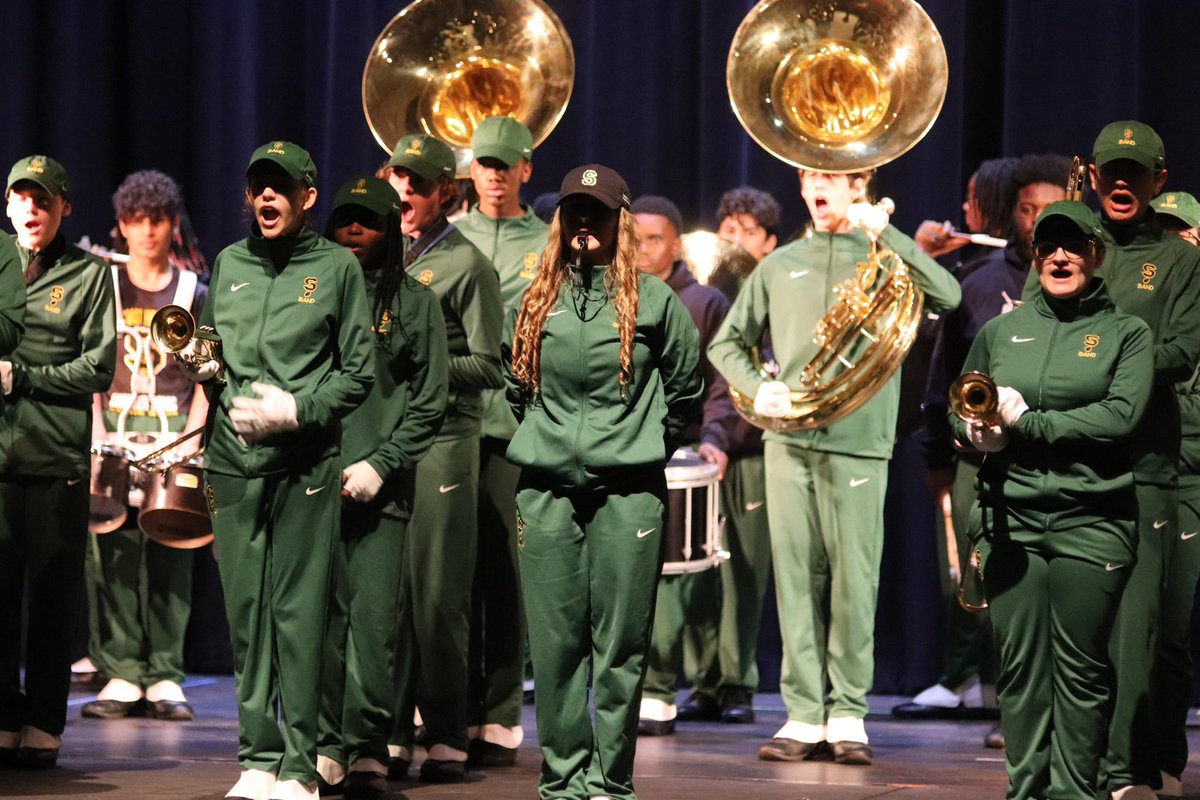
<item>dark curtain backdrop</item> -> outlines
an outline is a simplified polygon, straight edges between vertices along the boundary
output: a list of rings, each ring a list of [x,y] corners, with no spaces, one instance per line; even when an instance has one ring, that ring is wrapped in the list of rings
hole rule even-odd
[[[373,168],[384,155],[364,123],[360,97],[361,68],[375,36],[403,5],[393,0],[5,0],[0,5],[0,31],[5,43],[0,79],[7,102],[0,120],[0,166],[34,152],[51,154],[66,164],[75,186],[68,234],[106,243],[112,222],[110,195],[125,173],[155,167],[180,179],[194,223],[209,257],[245,233],[241,195],[246,158],[267,139],[292,139],[310,148],[321,174],[321,214],[341,178]],[[925,218],[958,220],[966,176],[984,158],[1047,150],[1085,154],[1102,124],[1131,116],[1155,125],[1167,143],[1170,188],[1200,190],[1200,157],[1195,148],[1200,112],[1196,98],[1194,3],[1087,0],[930,0],[924,4],[947,43],[951,82],[942,114],[925,140],[879,174],[879,190],[897,200],[896,224],[910,232]],[[609,164],[625,174],[635,194],[660,193],[677,200],[689,226],[710,227],[718,196],[729,187],[748,182],[773,192],[784,206],[788,232],[806,221],[793,170],[760,150],[740,128],[727,103],[723,77],[728,45],[751,0],[548,0],[572,36],[578,66],[573,98],[559,126],[537,152],[528,197],[553,189],[567,169],[592,160]],[[918,687],[936,676],[941,621],[932,548],[937,547],[912,448],[901,447],[895,464],[881,591],[878,689],[899,691]]]

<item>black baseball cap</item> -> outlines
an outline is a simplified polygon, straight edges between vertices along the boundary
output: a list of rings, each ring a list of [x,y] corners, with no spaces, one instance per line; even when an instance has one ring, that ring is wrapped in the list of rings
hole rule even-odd
[[[593,197],[611,209],[630,208],[630,192],[627,184],[620,174],[608,167],[597,164],[588,164],[573,169],[563,179],[557,201],[559,205],[568,197],[581,194]]]

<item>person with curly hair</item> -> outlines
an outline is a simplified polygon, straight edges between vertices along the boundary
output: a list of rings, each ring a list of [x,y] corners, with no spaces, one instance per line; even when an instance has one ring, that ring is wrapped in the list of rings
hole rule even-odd
[[[517,496],[518,546],[535,681],[537,726],[544,759],[538,793],[544,798],[634,797],[632,774],[644,662],[661,562],[666,460],[703,397],[697,329],[685,307],[665,283],[637,270],[639,239],[625,180],[613,169],[592,163],[570,171],[562,182],[556,211],[536,275],[520,306],[510,316],[504,353],[508,399],[520,424],[506,454],[521,470]]]

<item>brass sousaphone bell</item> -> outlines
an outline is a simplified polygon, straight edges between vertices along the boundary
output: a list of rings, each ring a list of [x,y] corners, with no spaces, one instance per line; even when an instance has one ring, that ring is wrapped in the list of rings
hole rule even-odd
[[[221,339],[211,328],[197,326],[193,316],[185,307],[168,303],[157,311],[151,320],[150,329],[151,338],[154,343],[194,370],[211,361],[221,362]],[[194,339],[196,343],[193,354],[182,352]],[[215,379],[224,382],[223,364]]]
[[[751,137],[773,155],[797,167],[821,172],[850,173],[868,170],[890,162],[914,146],[932,126],[943,104],[948,74],[946,52],[939,33],[925,12],[913,0],[762,0],[747,16],[736,31],[727,62],[727,86],[733,111]],[[868,261],[859,265],[858,277],[835,287],[836,301],[813,332],[819,350],[804,369],[801,386],[791,386],[791,411],[782,418],[764,418],[754,411],[754,399],[730,387],[734,406],[745,419],[764,429],[783,432],[823,428],[848,415],[872,397],[896,372],[916,337],[923,314],[923,298],[899,256],[873,244]],[[765,379],[774,380],[755,347],[748,356]]]
[[[374,138],[389,154],[402,136],[420,133],[436,136],[455,150],[458,176],[467,176],[472,157],[470,146],[476,126],[490,116],[512,116],[530,129],[535,147],[547,137],[566,109],[573,87],[575,66],[573,48],[560,19],[540,0],[415,0],[399,12],[378,36],[366,61],[362,81],[363,109]]]

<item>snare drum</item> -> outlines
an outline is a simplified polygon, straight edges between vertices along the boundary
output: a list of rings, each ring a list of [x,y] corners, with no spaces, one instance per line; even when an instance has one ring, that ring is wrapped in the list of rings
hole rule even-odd
[[[91,469],[89,515],[89,531],[96,533],[109,533],[119,529],[126,520],[130,481],[131,455],[129,450],[110,443],[96,443],[91,449]]]
[[[668,497],[664,533],[665,558],[661,574],[672,575],[700,572],[718,566],[729,554],[720,547],[720,521],[718,513],[718,466],[702,460],[695,451],[683,447],[674,454],[665,469]]]
[[[142,481],[144,497],[138,519],[139,527],[148,538],[167,546],[182,549],[192,549],[204,546],[213,539],[212,528],[205,491],[202,456],[180,461],[160,461],[145,468]]]

